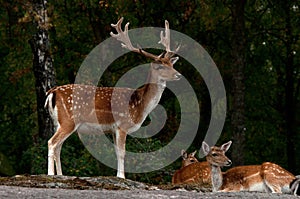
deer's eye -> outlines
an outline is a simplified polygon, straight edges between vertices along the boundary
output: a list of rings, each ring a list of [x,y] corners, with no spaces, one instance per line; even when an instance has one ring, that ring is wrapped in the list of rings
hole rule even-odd
[[[162,65],[158,64],[156,65],[155,66],[156,71],[157,70],[164,69],[164,66]]]
[[[193,159],[189,160],[192,162],[195,162],[195,160]]]

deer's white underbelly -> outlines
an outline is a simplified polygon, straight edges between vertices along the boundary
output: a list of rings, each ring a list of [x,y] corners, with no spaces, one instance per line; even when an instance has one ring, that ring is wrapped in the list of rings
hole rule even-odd
[[[102,134],[106,133],[113,132],[117,129],[117,125],[115,124],[106,124],[88,123],[82,123],[78,125],[77,131],[78,133],[91,134]]]
[[[121,130],[125,130],[128,134],[136,131],[141,127],[142,123],[131,125],[131,127],[126,129],[122,129],[122,125],[114,124],[107,124],[89,123],[83,123],[79,124],[77,128],[76,128],[78,133],[99,135],[102,134],[108,133],[112,133],[116,132],[119,127]]]

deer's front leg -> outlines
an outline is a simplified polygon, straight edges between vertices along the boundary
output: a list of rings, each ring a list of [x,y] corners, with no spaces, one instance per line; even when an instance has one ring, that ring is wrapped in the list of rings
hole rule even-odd
[[[125,178],[124,159],[125,157],[125,147],[126,137],[127,133],[124,131],[120,129],[118,129],[113,136],[115,145],[115,150],[117,158],[118,169],[117,173],[117,177],[126,179]]]
[[[55,159],[55,164],[57,175],[62,175],[62,171],[60,157],[62,145],[62,143],[58,145],[55,151],[55,157],[54,155]]]

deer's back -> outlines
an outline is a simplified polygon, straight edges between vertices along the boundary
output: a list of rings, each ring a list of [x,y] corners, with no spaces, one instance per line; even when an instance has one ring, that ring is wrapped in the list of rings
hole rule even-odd
[[[173,176],[172,180],[172,184],[211,184],[211,176],[210,167],[207,161],[203,162],[197,162],[184,167],[176,171]]]

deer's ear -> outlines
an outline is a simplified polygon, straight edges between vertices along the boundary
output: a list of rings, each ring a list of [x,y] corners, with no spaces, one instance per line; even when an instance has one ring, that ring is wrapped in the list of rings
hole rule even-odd
[[[221,149],[226,152],[227,151],[228,151],[232,143],[232,141],[230,141],[226,143],[221,146]]]
[[[172,64],[173,66],[179,59],[179,57],[174,57],[170,59],[170,61]]]
[[[181,153],[181,155],[184,160],[187,159],[188,156],[186,151],[184,150],[182,150]]]
[[[196,149],[192,154],[191,152],[191,156],[193,156],[194,157],[197,151]]]
[[[203,141],[202,144],[202,149],[204,153],[205,156],[208,155],[209,151],[210,153],[210,148],[208,144],[207,143]]]

